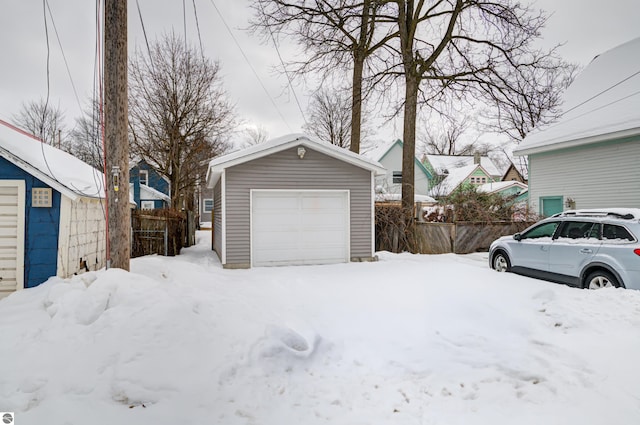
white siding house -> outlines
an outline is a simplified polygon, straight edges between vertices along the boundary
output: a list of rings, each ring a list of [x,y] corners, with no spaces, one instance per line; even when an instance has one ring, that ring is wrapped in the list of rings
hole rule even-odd
[[[515,151],[515,155],[529,155],[529,196],[531,210],[547,216],[568,209],[583,208],[624,207],[640,208],[640,37],[597,56],[566,90],[563,105],[564,113],[557,122],[528,135]]]

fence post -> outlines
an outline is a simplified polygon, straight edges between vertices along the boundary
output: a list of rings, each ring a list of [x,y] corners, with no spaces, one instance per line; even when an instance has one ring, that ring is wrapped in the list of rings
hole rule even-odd
[[[164,223],[165,223],[164,236],[164,256],[168,256],[168,231],[169,221],[167,218]]]

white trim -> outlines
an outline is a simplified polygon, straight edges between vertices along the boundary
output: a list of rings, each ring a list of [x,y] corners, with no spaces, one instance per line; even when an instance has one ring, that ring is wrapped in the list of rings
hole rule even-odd
[[[71,207],[72,201],[66,197],[61,197],[59,224],[58,256],[56,276],[65,277],[69,275],[70,268],[69,267],[69,257],[70,237],[71,231],[70,227],[71,219]]]
[[[221,241],[221,261],[222,265],[225,265],[227,256],[226,253],[226,173],[223,169],[220,179],[221,185],[221,212],[220,210],[221,218],[221,229],[220,233]]]
[[[264,189],[250,189],[250,218],[249,228],[250,256],[250,266],[254,268],[254,256],[253,251],[254,247],[253,240],[253,203],[254,193],[266,193],[270,192],[275,193],[323,193],[346,194],[346,215],[345,219],[346,229],[346,246],[345,263],[349,263],[351,260],[351,218],[350,189]]]
[[[376,197],[375,190],[375,176],[373,172],[371,172],[371,197],[370,201],[371,205],[371,257],[373,257],[375,253],[375,195]]]

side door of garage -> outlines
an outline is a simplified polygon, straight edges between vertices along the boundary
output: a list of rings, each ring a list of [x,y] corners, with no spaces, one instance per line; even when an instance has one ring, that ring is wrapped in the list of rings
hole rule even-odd
[[[24,245],[25,205],[25,182],[21,180],[0,180],[0,298],[13,291],[24,288]]]
[[[251,260],[253,266],[321,264],[348,262],[350,257],[349,192],[345,190],[252,190],[251,195]]]

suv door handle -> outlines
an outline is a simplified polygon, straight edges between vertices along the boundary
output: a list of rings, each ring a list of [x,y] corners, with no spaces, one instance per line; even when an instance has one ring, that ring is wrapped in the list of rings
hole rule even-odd
[[[594,252],[592,250],[587,248],[583,248],[582,250],[581,248],[579,252],[583,254],[590,254]]]

